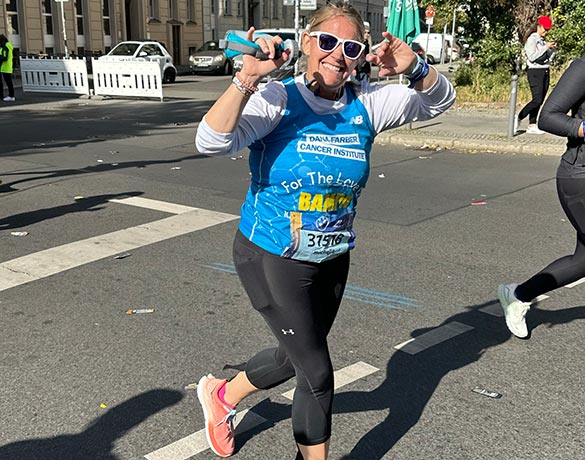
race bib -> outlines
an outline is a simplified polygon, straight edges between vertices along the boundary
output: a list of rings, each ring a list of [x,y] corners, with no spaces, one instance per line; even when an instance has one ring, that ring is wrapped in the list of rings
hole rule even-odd
[[[333,215],[316,215],[298,212],[291,212],[290,218],[291,224],[291,243],[283,255],[284,257],[313,262],[322,262],[336,257],[350,250],[354,245],[355,235],[352,230],[353,214],[346,214],[340,217]]]

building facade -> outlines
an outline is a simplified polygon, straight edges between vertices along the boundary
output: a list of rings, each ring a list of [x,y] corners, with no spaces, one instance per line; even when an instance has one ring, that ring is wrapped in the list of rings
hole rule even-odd
[[[0,32],[7,36],[15,48],[15,54],[46,55],[97,55],[105,53],[122,40],[153,39],[164,43],[171,54],[176,65],[187,64],[190,53],[201,46],[205,42],[222,38],[227,30],[254,28],[294,28],[295,17],[294,6],[284,6],[289,0],[41,0],[3,0],[3,6],[0,10]],[[385,28],[384,0],[359,0],[352,3],[370,24],[374,41],[378,39]],[[300,27],[304,29],[313,11],[300,10]],[[323,4],[326,0],[317,0],[317,5]]]

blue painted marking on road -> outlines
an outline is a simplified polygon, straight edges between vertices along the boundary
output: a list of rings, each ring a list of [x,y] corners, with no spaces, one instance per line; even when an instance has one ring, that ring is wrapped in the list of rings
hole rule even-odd
[[[408,297],[390,293],[347,284],[344,298],[351,300],[392,309],[404,311],[420,307],[415,299]],[[233,264],[215,263],[208,265],[203,265],[204,267],[232,274],[237,274]]]
[[[403,296],[370,289],[351,285],[346,285],[346,291],[350,291],[356,295],[363,295],[367,297],[372,297],[382,299],[387,299],[397,303],[404,304],[405,306],[416,307],[417,303],[415,299]]]
[[[355,297],[350,294],[345,293],[344,297],[345,299],[354,300],[360,302],[379,306],[392,309],[404,311],[407,311],[407,309],[401,306],[397,305],[387,302],[378,302],[357,297]]]
[[[236,271],[233,265],[221,264],[213,264],[211,265],[203,265],[204,267],[209,268],[216,270],[221,271],[232,274],[236,274]]]

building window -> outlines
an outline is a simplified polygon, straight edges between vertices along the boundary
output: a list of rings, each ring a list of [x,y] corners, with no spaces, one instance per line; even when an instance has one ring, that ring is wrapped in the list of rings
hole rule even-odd
[[[277,19],[279,17],[278,13],[278,9],[281,2],[278,1],[280,0],[273,0],[272,14],[273,19]]]
[[[178,17],[178,10],[176,0],[169,0],[169,18],[172,19],[177,19]]]
[[[45,35],[53,35],[53,28],[52,5],[52,0],[43,0],[42,5],[43,29]]]
[[[232,4],[231,0],[224,0],[224,15],[229,16],[233,15],[232,14]]]
[[[153,19],[158,19],[159,15],[159,7],[158,0],[149,0],[148,9],[149,7],[149,17]]]
[[[77,26],[77,35],[84,35],[83,11],[83,0],[76,0],[75,3],[76,24]]]
[[[9,36],[19,35],[18,18],[18,13],[17,0],[6,0],[6,7],[8,27],[7,32]]]
[[[192,22],[195,22],[196,17],[195,16],[195,0],[187,0],[187,19]]]
[[[110,0],[102,0],[102,14],[103,26],[104,42],[104,46],[107,50],[112,44],[111,29],[111,7]]]
[[[238,17],[242,17],[242,0],[238,0],[237,3],[237,15]]]
[[[268,18],[270,17],[270,0],[264,0],[263,5],[263,17]]]

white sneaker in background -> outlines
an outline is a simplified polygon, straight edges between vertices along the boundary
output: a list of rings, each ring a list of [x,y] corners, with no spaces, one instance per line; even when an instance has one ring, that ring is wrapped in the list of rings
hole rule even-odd
[[[15,98],[13,97],[7,96],[3,98],[3,101],[7,102],[11,102],[15,101]]]
[[[524,338],[528,336],[528,332],[525,318],[526,314],[530,308],[530,303],[519,300],[515,295],[515,290],[518,284],[501,284],[498,288],[498,297],[503,309],[507,327],[514,335],[520,338]]]
[[[539,129],[537,125],[535,124],[529,124],[527,129],[526,132],[528,134],[544,134],[545,132]]]

